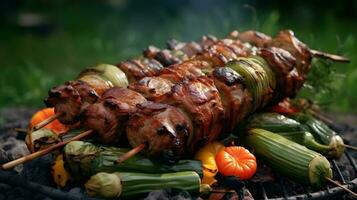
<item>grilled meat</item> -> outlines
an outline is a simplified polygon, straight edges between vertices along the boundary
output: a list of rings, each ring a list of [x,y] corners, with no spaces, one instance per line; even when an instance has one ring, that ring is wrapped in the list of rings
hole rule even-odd
[[[144,77],[156,75],[163,67],[161,63],[154,59],[142,58],[140,59],[135,59],[122,62],[117,65],[127,76],[129,82],[133,82],[139,80]]]
[[[152,157],[161,157],[168,161],[173,161],[178,159],[184,153],[186,142],[193,132],[193,126],[188,116],[180,109],[169,105],[150,102],[137,105],[139,110],[131,116],[126,128],[129,142],[132,146],[137,146],[141,144],[146,144],[146,153]]]
[[[82,124],[86,128],[94,130],[98,134],[100,141],[106,144],[114,144],[118,142],[122,138],[120,133],[123,133],[125,129],[125,124],[129,116],[137,111],[136,105],[146,102],[146,99],[140,94],[134,91],[124,88],[115,87],[106,91],[99,102],[89,105],[83,111],[80,116]]]
[[[173,42],[169,43],[169,50],[162,51],[154,47],[147,49],[144,54],[148,58],[143,58],[122,63],[118,66],[128,74],[130,80],[140,80],[129,85],[128,89],[116,88],[107,90],[99,102],[86,106],[81,116],[82,125],[98,132],[102,142],[111,143],[123,135],[125,131],[129,143],[134,146],[144,143],[146,147],[145,152],[151,156],[164,156],[170,160],[182,157],[185,152],[193,152],[202,145],[217,138],[222,131],[231,131],[235,125],[250,113],[265,106],[272,101],[276,101],[283,97],[290,97],[295,95],[302,85],[310,68],[311,54],[306,46],[295,38],[291,31],[283,31],[274,38],[255,32],[249,31],[241,33],[233,32],[228,39],[218,40],[213,37],[203,37],[200,43],[185,43]],[[82,108],[76,104],[81,95],[77,91],[64,88],[65,92],[62,98],[70,98],[70,103],[79,113]],[[161,69],[154,60],[159,60],[163,66],[171,65]],[[52,91],[51,96],[60,96],[57,91]],[[193,58],[186,60],[193,52],[197,53]],[[259,48],[242,42],[240,40],[250,42]],[[57,102],[52,100],[52,106]]]

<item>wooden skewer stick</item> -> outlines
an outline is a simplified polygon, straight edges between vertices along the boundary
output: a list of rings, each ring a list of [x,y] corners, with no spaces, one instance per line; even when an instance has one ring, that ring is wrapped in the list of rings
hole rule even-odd
[[[14,128],[15,131],[19,133],[23,133],[27,134],[29,130],[28,129],[18,128]]]
[[[345,144],[344,143],[345,148],[346,148],[357,151],[357,147]]]
[[[351,194],[356,198],[357,197],[357,193],[354,192],[345,186],[336,181],[331,179],[327,177],[326,176],[326,180],[327,180],[332,183],[336,185],[346,191]]]
[[[83,132],[66,141],[63,141],[47,148],[33,153],[22,157],[4,164],[2,165],[1,166],[2,169],[7,170],[12,168],[16,166],[32,160],[45,155],[52,152],[53,151],[62,147],[72,141],[80,140],[81,139],[89,135],[93,132],[93,130],[89,130],[84,132]]]
[[[119,157],[115,162],[117,163],[121,163],[125,161],[138,153],[143,150],[146,146],[145,144],[141,144],[139,145],[126,153]]]
[[[39,130],[40,129],[47,125],[55,120],[61,115],[63,114],[60,112],[59,112],[44,120],[35,126],[33,127],[33,131]]]
[[[347,58],[342,56],[331,54],[323,52],[316,50],[310,50],[310,51],[313,55],[313,56],[322,58],[326,58],[334,61],[340,62],[344,62],[349,63],[350,61],[351,60]]]

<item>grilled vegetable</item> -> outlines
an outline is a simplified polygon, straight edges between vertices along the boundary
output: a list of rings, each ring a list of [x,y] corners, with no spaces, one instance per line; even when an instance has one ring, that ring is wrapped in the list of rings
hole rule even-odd
[[[317,141],[325,145],[328,145],[333,150],[328,154],[334,157],[341,157],[344,152],[345,147],[344,144],[343,140],[336,132],[331,129],[323,122],[319,120],[308,114],[300,113],[296,114],[291,116],[291,117],[301,123],[305,125],[307,130],[315,137]]]
[[[343,142],[340,136],[334,135],[336,136],[331,137],[331,141],[329,144],[325,144],[315,139],[314,135],[309,132],[311,129],[308,128],[308,126],[301,124],[293,119],[284,116],[276,113],[259,113],[251,116],[248,120],[246,128],[258,128],[267,130],[273,132],[293,141],[305,146],[310,149],[316,151],[325,155],[329,157],[338,158],[343,154],[344,150]]]
[[[85,76],[92,75],[98,76],[110,82],[112,85],[113,86],[126,88],[129,85],[128,80],[125,74],[122,70],[117,67],[113,65],[105,64],[101,64],[97,66],[96,67],[90,68],[84,71],[79,75],[79,80],[80,78]]]
[[[218,171],[215,159],[216,154],[222,149],[225,147],[220,143],[215,141],[207,144],[196,153],[195,158],[196,159],[201,161],[202,162],[203,174],[202,183],[211,185],[217,181],[214,178]]]
[[[314,187],[319,188],[326,184],[326,178],[332,178],[332,170],[328,161],[325,157],[320,154],[308,149],[301,145],[285,138],[277,134],[261,129],[250,129],[242,142],[248,147],[255,152],[257,156],[261,158],[274,170],[294,180],[303,184],[309,184]]]
[[[33,132],[30,132],[26,135],[25,142],[27,146],[27,147],[31,153],[44,149],[57,143],[61,141],[61,140],[58,135],[51,130],[46,128],[43,128]]]
[[[164,189],[168,189],[170,188],[178,190],[183,190],[188,192],[192,194],[199,194],[201,185],[200,177],[196,172],[192,171],[183,171],[185,172],[180,172],[160,174],[130,173],[124,173],[120,172],[114,173],[106,173],[102,172],[95,175],[90,178],[90,179],[85,185],[86,190],[89,196],[93,196],[103,198],[116,198],[120,197],[124,198],[131,199],[140,195],[145,194],[154,190]]]
[[[241,180],[245,180],[249,179],[255,174],[257,167],[256,159],[255,156],[246,149],[244,147],[234,146],[229,146],[231,147],[226,147],[219,151],[215,158],[219,172],[225,176],[236,176],[240,178]]]
[[[60,187],[64,187],[70,179],[70,175],[69,174],[64,167],[63,154],[58,154],[56,158],[54,163],[51,168],[51,172],[54,182]]]
[[[45,108],[43,109],[38,111],[32,116],[29,127],[30,129],[37,125],[39,123],[47,119],[55,114],[54,109],[55,108]],[[45,128],[47,128],[58,134],[61,133],[68,131],[68,127],[64,125],[57,120],[54,120],[54,121],[45,126]]]
[[[262,107],[266,105],[270,99],[275,88],[276,83],[275,79],[275,75],[269,67],[265,60],[260,57],[256,56],[255,57],[241,58],[236,61],[228,63],[228,66],[235,70],[238,73],[243,76],[245,83],[250,90],[253,94],[253,98],[254,102],[253,103],[254,107],[253,110],[255,110],[259,107]]]
[[[256,113],[249,117],[245,123],[245,128],[247,129],[256,128],[265,129],[276,133],[281,132],[291,132],[302,131],[306,131],[306,128],[303,126],[298,122],[293,119],[286,117],[283,115],[275,113]]]
[[[128,151],[128,149],[122,148],[96,146],[87,142],[75,141],[66,145],[64,149],[66,166],[74,179],[79,179],[79,180],[87,178],[99,172],[133,172],[156,173],[178,172],[183,171],[196,171],[202,177],[202,167],[200,161],[192,160],[181,160],[173,165],[167,165],[154,162],[147,158],[137,154],[124,162],[116,165],[115,161],[122,155]]]

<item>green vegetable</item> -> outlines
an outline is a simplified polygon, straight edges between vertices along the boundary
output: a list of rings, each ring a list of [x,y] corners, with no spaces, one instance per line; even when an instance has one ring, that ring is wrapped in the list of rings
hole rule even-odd
[[[249,129],[252,128],[259,128],[268,130],[276,133],[280,132],[303,131],[306,130],[300,123],[283,115],[276,113],[257,113],[255,114],[254,114],[250,117],[248,119],[245,123],[245,128]]]
[[[96,146],[88,142],[74,141],[66,145],[64,149],[66,166],[70,173],[75,179],[80,179],[87,178],[96,173],[101,172],[133,172],[156,173],[178,172],[183,171],[196,171],[202,177],[202,166],[200,161],[194,160],[181,160],[174,164],[170,165],[155,162],[139,154],[135,155],[124,162],[119,164],[114,163],[118,158],[129,150],[122,148],[110,147]]]
[[[325,157],[318,153],[308,149],[301,145],[285,138],[277,134],[261,129],[250,129],[243,140],[244,145],[250,148],[274,170],[294,180],[303,184],[309,184],[316,188],[322,187],[326,182],[326,178],[332,178],[332,170],[329,162]]]
[[[340,144],[340,141],[332,141],[327,145],[316,140],[314,136],[309,131],[311,130],[306,126],[301,124],[293,119],[289,118],[277,113],[258,113],[253,115],[247,120],[246,125],[246,129],[254,128],[258,128],[267,130],[273,132],[293,141],[305,146],[310,149],[318,152],[330,157],[337,158],[343,154],[343,149],[337,144]],[[338,140],[343,138],[336,136],[330,138],[333,140]]]
[[[90,77],[94,75],[98,78],[100,78],[110,82],[112,86],[121,87],[125,88],[129,85],[126,75],[122,70],[117,67],[113,65],[105,64],[101,64],[97,66],[83,71],[79,76],[81,78],[86,76],[90,76]]]
[[[245,83],[250,91],[253,95],[253,110],[265,106],[269,101],[271,97],[272,93],[276,86],[275,75],[269,67],[267,63],[262,58],[255,56],[257,57],[240,58],[234,61],[228,63],[227,66],[231,68],[241,75],[244,79]]]
[[[131,199],[140,195],[148,193],[154,190],[164,189],[168,189],[170,188],[179,190],[183,190],[193,194],[199,194],[201,186],[200,177],[196,172],[192,171],[183,171],[185,172],[180,172],[160,174],[131,173],[107,173],[101,172],[91,177],[89,181],[85,185],[86,190],[89,196],[93,196],[103,198],[116,198],[120,197],[124,198]]]
[[[331,129],[323,122],[319,120],[308,114],[300,113],[297,114],[292,116],[290,116],[294,119],[304,125],[305,125],[306,129],[307,130],[315,137],[317,141],[325,145],[327,145],[334,149],[333,150],[329,155],[330,155],[337,158],[341,157],[344,152],[345,146],[343,140],[336,132]]]
[[[43,128],[36,131],[32,132],[31,132],[26,135],[25,142],[30,152],[34,152],[47,148],[52,145],[56,144],[61,141],[57,134],[52,131],[51,130],[46,128]]]

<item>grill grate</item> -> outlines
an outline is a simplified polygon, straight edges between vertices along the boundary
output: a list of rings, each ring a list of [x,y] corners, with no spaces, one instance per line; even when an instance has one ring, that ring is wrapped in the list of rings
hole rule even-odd
[[[336,186],[331,188],[327,185],[324,190],[312,192],[312,188],[304,186],[305,193],[296,195],[290,193],[287,187],[286,181],[284,177],[277,175],[277,179],[280,187],[282,197],[275,197],[269,198],[263,183],[259,183],[259,187],[261,192],[261,196],[253,196],[257,199],[272,200],[299,200],[306,199],[313,200],[333,198],[347,193],[341,188]],[[357,189],[357,177],[355,177],[351,180],[347,180],[344,176],[340,168],[335,160],[331,160],[333,171],[336,178],[346,187],[352,190]],[[355,174],[357,174],[357,168],[355,160],[351,156],[347,148],[344,153],[349,163],[352,167]]]

